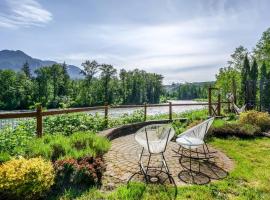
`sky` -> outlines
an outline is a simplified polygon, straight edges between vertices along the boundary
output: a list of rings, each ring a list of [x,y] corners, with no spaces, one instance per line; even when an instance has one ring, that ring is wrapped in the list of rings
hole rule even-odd
[[[79,0],[0,0],[0,49],[21,50],[35,58],[64,62],[81,67],[81,63],[86,60],[95,60],[99,63],[111,64],[118,69],[132,70],[136,68],[143,69],[149,72],[159,73],[164,76],[164,84],[187,81],[187,82],[210,81],[214,80],[219,68],[225,66],[235,48],[242,45],[251,51],[260,38],[263,31],[270,27],[270,0],[264,0]]]

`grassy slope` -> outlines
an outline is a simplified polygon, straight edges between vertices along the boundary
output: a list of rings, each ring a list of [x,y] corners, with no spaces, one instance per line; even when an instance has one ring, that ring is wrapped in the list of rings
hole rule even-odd
[[[191,186],[179,187],[177,199],[196,199],[194,200],[216,199],[270,199],[270,138],[260,138],[251,140],[235,139],[218,139],[214,138],[210,143],[217,148],[223,151],[231,158],[235,161],[235,168],[226,179],[203,186]],[[136,199],[145,199],[150,200],[169,199],[165,192],[159,192],[161,188],[153,187],[147,187],[143,184],[137,184],[132,186],[130,190],[123,186],[112,192],[106,194],[102,193],[98,190],[94,189],[79,195],[78,199],[125,199],[129,200]],[[70,199],[74,195],[72,192],[68,192],[60,199]]]

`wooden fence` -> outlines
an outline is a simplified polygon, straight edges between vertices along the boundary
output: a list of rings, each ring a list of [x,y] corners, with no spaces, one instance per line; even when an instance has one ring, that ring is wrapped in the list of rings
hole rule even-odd
[[[45,116],[73,113],[92,111],[101,109],[104,110],[104,116],[106,124],[108,123],[108,118],[109,108],[143,108],[144,112],[144,119],[146,122],[147,116],[147,108],[154,107],[168,107],[169,115],[169,120],[172,120],[173,108],[175,106],[208,106],[209,108],[209,115],[213,114],[217,116],[221,116],[221,104],[228,104],[228,108],[230,108],[229,102],[221,102],[219,97],[217,103],[212,103],[210,100],[209,103],[196,103],[172,104],[174,103],[170,102],[167,104],[146,104],[146,103],[142,105],[128,105],[108,106],[110,105],[106,104],[103,106],[89,107],[79,108],[59,109],[55,110],[43,111],[41,106],[37,107],[36,111],[29,112],[13,113],[0,113],[0,119],[4,119],[27,118],[36,118],[36,132],[38,137],[42,136],[43,127],[42,118]]]

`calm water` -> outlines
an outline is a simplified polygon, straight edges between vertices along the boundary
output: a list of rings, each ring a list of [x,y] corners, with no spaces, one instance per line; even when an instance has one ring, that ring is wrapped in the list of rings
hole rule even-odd
[[[110,109],[109,110],[109,116],[112,117],[119,117],[124,114],[132,114],[134,111],[139,110],[143,110],[143,108],[112,108]],[[166,106],[162,107],[153,107],[147,108],[147,115],[166,114],[170,113],[169,112],[169,106]],[[205,106],[199,106],[195,105],[197,106],[174,106],[172,107],[172,111],[175,113],[180,113],[192,110],[201,109],[205,108]],[[170,101],[174,104],[175,103],[180,104],[193,103],[197,103],[199,102],[188,100],[176,100],[174,101]],[[95,110],[97,111],[92,111],[88,113],[94,114],[97,113],[101,114],[105,114],[103,110]]]
[[[115,118],[119,117],[124,114],[131,114],[135,111],[137,110],[141,110],[144,108],[110,108],[109,111],[109,117]],[[182,113],[187,111],[201,109],[205,108],[205,106],[195,105],[197,106],[191,105],[193,106],[173,106],[171,110],[175,113]],[[169,112],[169,106],[166,106],[162,107],[157,107],[147,108],[147,115],[166,114],[170,113]],[[0,129],[7,125],[14,127],[22,120],[27,120],[27,118],[22,118],[20,119],[10,119],[0,120]],[[184,104],[189,103],[197,103],[199,102],[188,100],[179,100],[170,102],[174,103]],[[97,110],[88,112],[89,114],[93,114],[97,113],[101,115],[104,115],[104,110]],[[24,112],[28,110],[24,110],[22,111],[12,111],[15,112]],[[2,112],[0,111],[0,113],[4,113]]]

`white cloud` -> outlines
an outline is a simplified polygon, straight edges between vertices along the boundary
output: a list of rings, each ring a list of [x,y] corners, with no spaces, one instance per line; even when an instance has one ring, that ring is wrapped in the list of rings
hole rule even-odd
[[[260,22],[257,14],[259,10],[249,9],[245,6],[239,7],[225,0],[219,1],[208,1],[208,4],[202,6],[201,10],[206,14],[193,16],[183,19],[175,17],[170,21],[162,21],[159,23],[149,23],[137,22],[123,23],[97,24],[85,25],[77,30],[73,30],[71,43],[77,44],[81,44],[80,49],[72,49],[67,52],[56,57],[63,59],[67,62],[79,65],[86,59],[94,59],[101,63],[107,63],[112,64],[118,68],[132,69],[137,68],[144,69],[150,72],[154,72],[164,74],[166,84],[177,80],[192,81],[201,81],[214,80],[215,76],[219,68],[225,65],[235,47],[242,44],[250,46],[254,46],[250,41],[256,42],[255,28]],[[181,12],[172,4],[172,1],[167,1],[170,10],[174,12]]]
[[[165,82],[171,82],[176,80],[176,74],[182,80],[191,81],[206,80],[213,79],[216,72],[226,61],[231,49],[228,51],[227,42],[224,38],[220,39],[217,37],[218,33],[230,30],[235,23],[233,14],[229,18],[222,15],[214,18],[198,18],[182,22],[170,24],[146,25],[135,24],[129,25],[99,25],[91,26],[77,34],[77,41],[86,41],[85,45],[91,47],[91,43],[95,43],[95,49],[92,47],[91,51],[71,52],[70,54],[60,55],[58,57],[64,59],[68,62],[80,64],[84,59],[94,59],[102,63],[109,63],[118,68],[132,69],[137,68],[144,69],[150,72],[162,73],[165,77]],[[187,70],[187,68],[193,68],[193,74]],[[223,24],[230,23],[230,29]],[[196,75],[201,77],[196,79]],[[204,71],[208,73],[201,73]]]
[[[28,27],[29,26],[41,26],[51,21],[52,19],[52,14],[41,6],[37,1],[33,0],[6,0],[1,9],[0,10],[0,27],[13,28],[24,26]]]

